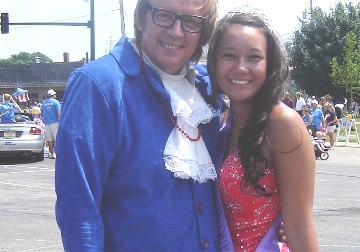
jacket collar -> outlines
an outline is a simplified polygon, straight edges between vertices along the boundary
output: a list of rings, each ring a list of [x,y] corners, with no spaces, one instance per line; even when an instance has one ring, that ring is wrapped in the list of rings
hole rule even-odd
[[[112,50],[110,51],[110,55],[112,55],[118,64],[119,66],[125,73],[127,75],[134,77],[139,75],[141,70],[140,66],[140,62],[138,54],[135,52],[132,46],[129,42],[127,37],[123,36],[118,42]]]

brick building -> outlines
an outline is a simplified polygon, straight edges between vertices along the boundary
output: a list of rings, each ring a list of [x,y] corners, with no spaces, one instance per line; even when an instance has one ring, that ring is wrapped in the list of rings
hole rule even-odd
[[[62,100],[69,75],[76,69],[84,65],[84,62],[61,62],[59,63],[44,63],[22,64],[0,64],[0,94],[8,93],[12,95],[17,87],[28,90],[28,95],[32,102],[41,102],[46,96],[47,89],[54,89],[57,93],[57,98],[60,102]]]

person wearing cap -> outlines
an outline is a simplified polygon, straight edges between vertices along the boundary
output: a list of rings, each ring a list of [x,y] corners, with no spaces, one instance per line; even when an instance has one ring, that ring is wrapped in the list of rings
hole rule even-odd
[[[56,158],[55,147],[56,137],[58,129],[60,115],[61,113],[61,107],[60,103],[56,98],[56,93],[53,89],[49,89],[47,93],[48,98],[44,101],[42,105],[41,112],[43,119],[43,123],[45,124],[45,128],[46,140],[48,144],[49,150],[49,158],[52,159]]]
[[[316,128],[318,132],[319,131],[321,130],[321,125],[325,125],[324,116],[322,110],[318,108],[318,101],[314,99],[311,102],[311,108],[312,126],[313,124]]]

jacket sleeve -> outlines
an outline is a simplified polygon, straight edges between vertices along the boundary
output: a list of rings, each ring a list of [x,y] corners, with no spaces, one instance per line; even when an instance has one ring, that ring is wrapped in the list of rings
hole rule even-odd
[[[104,228],[100,212],[104,188],[112,161],[115,155],[115,145],[116,133],[113,112],[110,103],[103,91],[92,77],[81,70],[77,70],[70,78],[65,94],[62,107],[62,113],[59,125],[56,146],[57,157],[55,171],[55,188],[57,197],[56,206],[56,219],[61,232],[64,247],[65,251],[104,251]]]

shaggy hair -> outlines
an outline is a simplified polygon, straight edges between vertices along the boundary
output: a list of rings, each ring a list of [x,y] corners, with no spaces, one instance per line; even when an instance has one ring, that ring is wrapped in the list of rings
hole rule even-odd
[[[238,148],[241,154],[241,158],[243,163],[245,177],[245,181],[253,184],[256,191],[262,195],[269,195],[259,183],[259,179],[265,175],[266,166],[266,162],[261,150],[262,145],[266,139],[266,129],[268,125],[271,113],[275,105],[279,103],[283,84],[287,77],[288,73],[288,67],[285,55],[282,50],[280,43],[277,37],[264,20],[255,14],[235,12],[227,15],[218,22],[209,43],[209,48],[207,61],[209,73],[214,94],[212,95],[217,96],[222,92],[216,80],[215,71],[217,50],[222,37],[229,26],[235,24],[259,29],[265,35],[267,46],[267,70],[265,83],[253,98],[254,102],[251,114],[241,131],[238,143]]]
[[[204,4],[198,7],[202,11],[202,16],[206,18],[207,20],[205,24],[204,28],[201,32],[198,44],[196,50],[190,59],[190,62],[197,63],[200,59],[203,53],[203,47],[208,41],[214,29],[216,21],[218,14],[218,0],[204,0]],[[145,25],[145,20],[147,13],[150,9],[151,3],[150,5],[150,0],[138,0],[136,8],[134,14],[134,36],[136,42],[141,42],[142,38],[142,33],[138,27],[140,24]],[[190,0],[183,0],[185,3]]]

